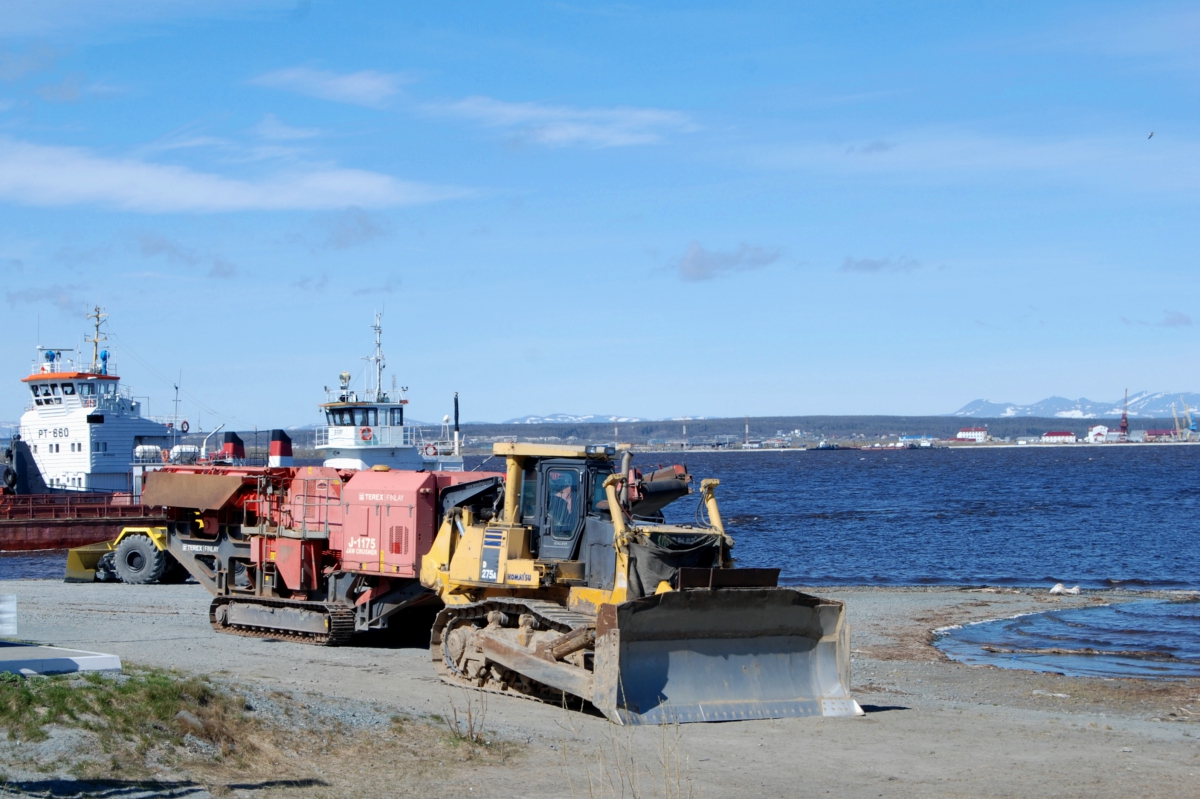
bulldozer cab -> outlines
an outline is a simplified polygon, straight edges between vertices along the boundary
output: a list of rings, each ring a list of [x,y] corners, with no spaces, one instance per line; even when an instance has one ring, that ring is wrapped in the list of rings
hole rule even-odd
[[[605,460],[587,459],[545,458],[526,463],[521,494],[521,523],[531,528],[532,553],[541,560],[576,560],[579,556],[580,544],[589,516],[607,515],[604,481],[613,471],[613,464]]]

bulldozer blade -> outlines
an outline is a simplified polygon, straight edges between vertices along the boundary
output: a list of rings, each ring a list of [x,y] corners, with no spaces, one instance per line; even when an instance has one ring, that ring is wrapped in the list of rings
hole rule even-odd
[[[592,703],[613,722],[625,724],[654,724],[817,716],[851,716],[864,714],[849,692],[849,631],[843,604],[787,588],[731,588],[672,591],[615,605],[603,605],[598,616]]]
[[[65,582],[76,583],[84,582],[89,583],[95,580],[97,565],[103,556],[114,550],[113,543],[109,541],[73,548],[68,551],[65,578]]]

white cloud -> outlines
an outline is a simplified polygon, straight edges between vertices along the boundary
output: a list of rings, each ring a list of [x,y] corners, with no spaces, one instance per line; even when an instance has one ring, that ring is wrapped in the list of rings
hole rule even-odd
[[[382,106],[397,93],[401,85],[409,81],[404,75],[367,70],[346,74],[342,74],[303,67],[296,67],[274,71],[249,80],[254,85],[293,92],[326,100],[372,107]]]
[[[920,268],[922,263],[913,259],[904,257],[895,259],[889,258],[863,258],[857,259],[847,256],[839,271],[865,273],[896,272],[910,272]]]
[[[1117,137],[1037,138],[996,137],[963,132],[926,130],[856,143],[803,142],[745,148],[743,157],[754,166],[770,169],[794,169],[857,175],[896,176],[921,176],[941,180],[989,174],[1002,178],[1010,178],[1114,184],[1121,183],[1158,188],[1194,189],[1200,182],[1200,145],[1191,140],[1158,136],[1148,140],[1145,131],[1128,131]]]
[[[45,303],[52,304],[64,313],[76,312],[85,305],[78,293],[82,286],[74,284],[61,285],[56,284],[47,287],[5,292],[8,303],[13,306]]]
[[[155,23],[200,18],[237,18],[272,10],[289,11],[295,8],[295,0],[153,0],[102,0],[0,0],[0,37],[18,37],[44,35],[56,31],[100,28],[110,25],[137,23]]]
[[[0,81],[11,82],[19,80],[28,75],[40,72],[52,66],[56,57],[54,50],[45,44],[36,44],[21,50],[0,47]]]
[[[329,209],[351,206],[378,207],[429,203],[468,195],[467,190],[398,180],[391,176],[370,171],[329,167],[296,168],[259,179],[241,179],[139,160],[102,157],[80,148],[41,145],[0,138],[0,199],[31,205],[54,206],[86,203],[149,213],[186,212],[223,212],[252,210]]]
[[[318,137],[321,133],[319,129],[293,127],[283,123],[275,114],[268,114],[253,128],[254,132],[262,138],[272,140],[297,140]]]
[[[581,145],[595,147],[609,147],[651,144],[660,141],[667,133],[692,131],[697,128],[686,114],[669,110],[620,106],[605,108],[582,108],[534,103],[513,103],[480,96],[476,96],[453,102],[424,105],[426,112],[472,120],[487,127],[513,129],[520,138],[550,146]]]
[[[696,282],[711,279],[724,272],[737,272],[758,269],[776,262],[781,256],[781,251],[776,248],[764,248],[743,243],[735,250],[730,252],[710,251],[693,241],[676,265],[679,274],[684,280]]]

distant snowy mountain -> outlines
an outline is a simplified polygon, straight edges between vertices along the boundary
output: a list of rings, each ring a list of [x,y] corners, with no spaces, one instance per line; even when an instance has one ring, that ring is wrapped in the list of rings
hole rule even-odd
[[[627,423],[648,421],[639,417],[632,417],[609,415],[598,415],[594,414],[582,415],[555,413],[544,416],[532,415],[507,420],[501,424],[541,424],[564,423]]]
[[[1051,397],[1030,405],[1020,405],[1013,403],[999,403],[981,399],[972,402],[955,412],[952,416],[982,418],[1026,417],[1049,417],[1086,419],[1095,418],[1119,418],[1122,414],[1124,397],[1112,402],[1098,402],[1083,398],[1074,400],[1060,397]],[[1172,402],[1176,407],[1176,413],[1183,414],[1183,402],[1194,410],[1200,407],[1200,393],[1139,392],[1129,396],[1128,412],[1130,417],[1155,418],[1169,418],[1172,414]]]

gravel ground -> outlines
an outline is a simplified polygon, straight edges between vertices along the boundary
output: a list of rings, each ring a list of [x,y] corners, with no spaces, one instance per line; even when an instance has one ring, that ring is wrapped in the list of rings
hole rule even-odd
[[[536,797],[589,796],[588,779],[605,796],[604,779],[642,779],[635,795],[762,796],[1012,796],[1165,797],[1200,796],[1200,681],[1096,680],[967,665],[949,661],[930,645],[933,630],[950,624],[1039,610],[1145,598],[1155,595],[1110,591],[1072,596],[948,589],[818,589],[813,592],[846,601],[852,628],[853,691],[869,715],[855,719],[801,719],[633,729],[617,727],[597,717],[512,698],[463,694],[436,681],[423,640],[427,627],[402,638],[332,649],[215,634],[207,624],[208,595],[198,586],[68,585],[52,581],[5,581],[4,591],[18,594],[21,639],[119,654],[125,661],[211,674],[249,693],[256,712],[276,716],[302,706],[294,724],[340,725],[367,741],[396,715],[425,720],[485,711],[484,736],[516,745],[521,752],[502,764],[491,760],[466,765],[437,780],[442,795]],[[387,796],[397,792],[380,765],[363,759],[331,778],[328,795]],[[313,790],[259,785],[233,788],[229,795],[309,796]]]

